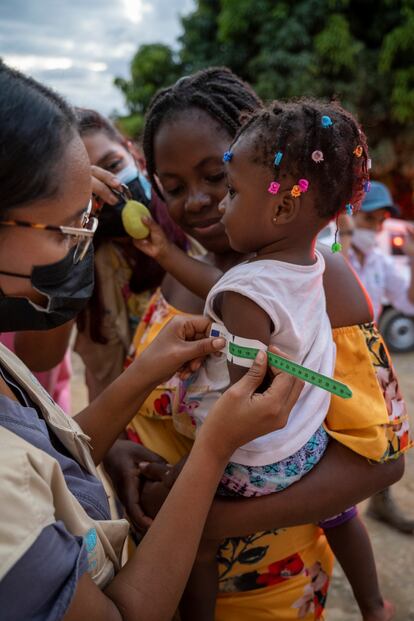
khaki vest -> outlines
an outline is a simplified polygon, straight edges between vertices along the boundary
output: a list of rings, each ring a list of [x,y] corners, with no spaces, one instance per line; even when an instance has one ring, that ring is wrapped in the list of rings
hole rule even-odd
[[[31,546],[45,527],[61,520],[70,533],[84,538],[88,557],[89,574],[99,587],[104,588],[120,568],[122,553],[128,532],[128,522],[124,520],[97,521],[89,517],[78,501],[69,490],[58,462],[48,455],[0,425],[0,580]],[[88,444],[89,440],[75,421],[66,415],[54,402],[23,363],[4,346],[0,344],[0,361],[14,379],[39,408],[46,422],[77,462],[92,474],[97,475]]]

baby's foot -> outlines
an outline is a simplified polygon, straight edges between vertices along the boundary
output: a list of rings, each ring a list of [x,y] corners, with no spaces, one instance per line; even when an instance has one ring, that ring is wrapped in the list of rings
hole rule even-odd
[[[395,606],[390,602],[384,599],[384,603],[383,607],[379,608],[374,611],[367,613],[363,616],[363,621],[391,621],[394,619],[395,611]]]

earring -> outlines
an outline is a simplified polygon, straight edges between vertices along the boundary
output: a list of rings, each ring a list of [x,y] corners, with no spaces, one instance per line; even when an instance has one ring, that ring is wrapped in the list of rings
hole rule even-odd
[[[342,251],[342,244],[337,241],[338,233],[339,235],[338,224],[338,220],[339,214],[337,214],[336,221],[336,229],[335,231],[334,242],[331,247],[331,251],[332,253],[336,253]]]

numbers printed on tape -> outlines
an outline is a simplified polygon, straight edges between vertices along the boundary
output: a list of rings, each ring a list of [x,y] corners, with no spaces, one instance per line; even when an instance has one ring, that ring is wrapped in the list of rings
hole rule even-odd
[[[267,352],[269,363],[273,366],[306,382],[310,383],[342,398],[347,399],[352,397],[352,391],[345,384],[300,365],[273,353]],[[229,341],[228,346],[230,355],[241,358],[254,360],[258,352],[257,348],[244,347]]]

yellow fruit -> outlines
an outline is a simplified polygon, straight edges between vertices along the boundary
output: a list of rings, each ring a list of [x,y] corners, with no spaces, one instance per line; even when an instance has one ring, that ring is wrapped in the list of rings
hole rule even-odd
[[[141,218],[146,216],[149,217],[151,216],[150,212],[146,206],[139,202],[134,200],[128,200],[122,210],[121,215],[123,224],[126,231],[130,236],[136,239],[143,239],[147,237],[149,233],[148,227],[142,222]]]

